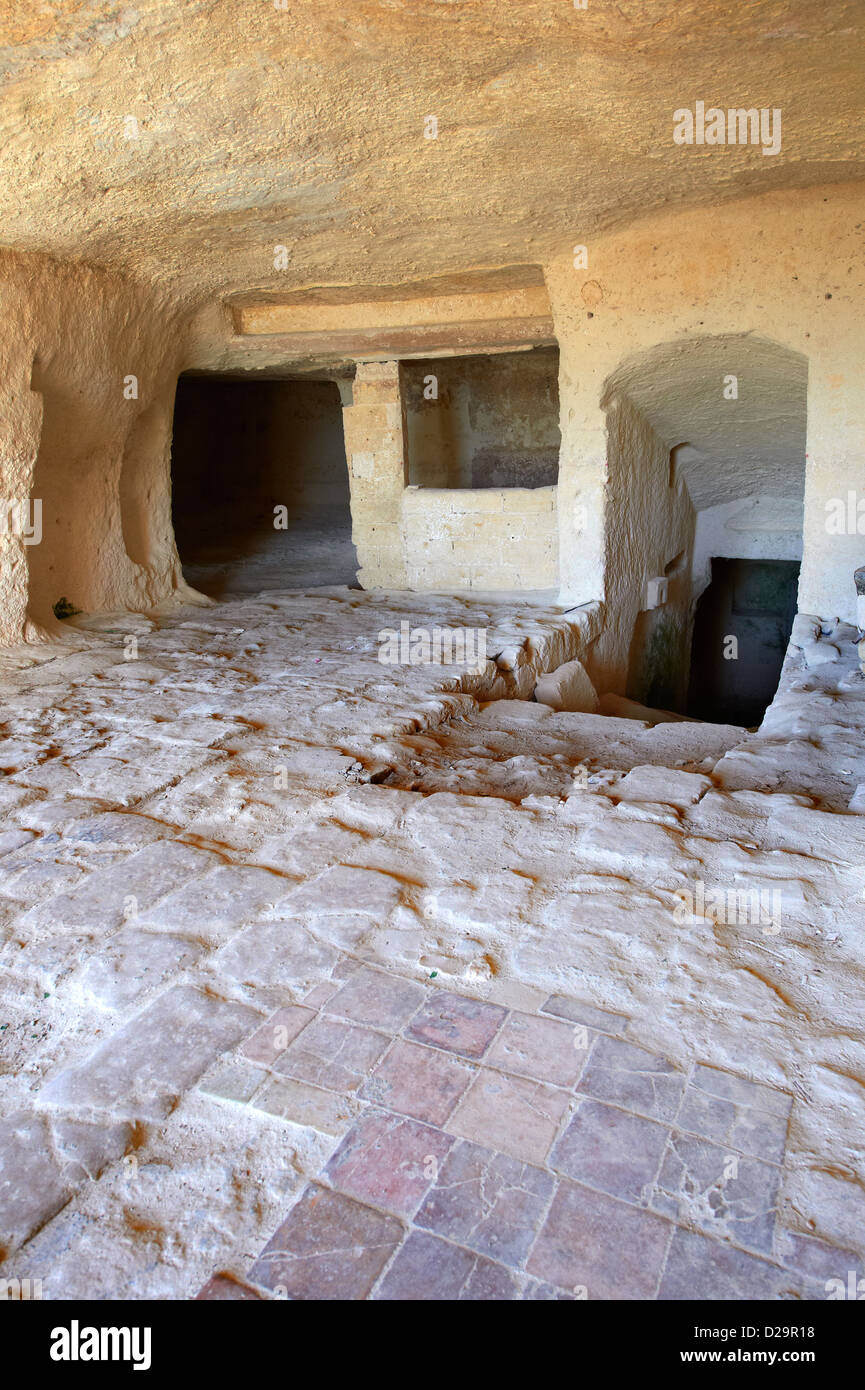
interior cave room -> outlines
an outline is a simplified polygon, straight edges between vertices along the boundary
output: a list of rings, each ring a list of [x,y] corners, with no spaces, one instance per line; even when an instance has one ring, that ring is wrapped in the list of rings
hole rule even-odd
[[[615,1303],[645,1304],[621,1357],[635,1368],[690,1359],[832,1362],[847,1337],[816,1305],[865,1297],[865,204],[863,8],[855,0],[649,3],[638,0],[207,0],[0,1],[0,736],[0,1300],[48,1303],[41,1357],[197,1368],[220,1353],[202,1305],[219,1301],[595,1301],[612,1336]],[[147,1304],[147,1329],[121,1325],[118,1303]]]

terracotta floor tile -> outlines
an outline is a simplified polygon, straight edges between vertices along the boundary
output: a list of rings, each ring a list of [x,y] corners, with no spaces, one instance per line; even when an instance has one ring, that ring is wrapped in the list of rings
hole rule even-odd
[[[474,1072],[445,1053],[398,1039],[363,1086],[360,1095],[362,1099],[431,1124],[442,1126],[473,1079]]]
[[[585,1028],[577,1029],[565,1023],[521,1013],[511,1013],[505,1022],[484,1059],[487,1065],[499,1067],[506,1071],[565,1087],[572,1087],[578,1080],[586,1060],[588,1049],[596,1035]]]
[[[652,1208],[689,1225],[697,1225],[715,1236],[766,1254],[772,1251],[777,1196],[780,1176],[780,1169],[753,1158],[738,1156],[708,1141],[673,1132],[651,1202]]]
[[[389,974],[360,967],[351,973],[342,987],[322,1006],[325,1013],[338,1015],[351,1021],[378,1028],[391,1033],[397,1032],[426,999],[426,992],[422,986]]]
[[[771,1300],[795,1297],[801,1283],[795,1276],[731,1246],[706,1237],[699,1233],[677,1228],[674,1235],[658,1293],[659,1300],[709,1300],[713,1302],[728,1300]]]
[[[248,1273],[251,1281],[277,1291],[290,1299],[307,1300],[360,1300],[366,1297],[404,1235],[401,1223],[342,1194],[312,1184],[306,1190]]]
[[[438,1179],[427,1195],[415,1219],[417,1225],[514,1267],[520,1267],[528,1254],[553,1192],[555,1180],[546,1172],[461,1139],[455,1144],[442,1165]]]
[[[781,1163],[785,1152],[788,1116],[754,1108],[712,1095],[693,1085],[688,1085],[676,1121],[677,1127],[713,1141],[725,1147],[775,1163]]]
[[[792,1105],[792,1097],[787,1093],[772,1087],[752,1082],[736,1075],[701,1063],[693,1069],[692,1084],[707,1093],[736,1103],[785,1117],[789,1115]]]
[[[435,991],[406,1031],[408,1036],[417,1041],[453,1052],[468,1058],[478,1059],[484,1055],[508,1012],[500,1006],[443,991]]]
[[[255,1097],[254,1104],[255,1108],[301,1126],[306,1126],[332,1136],[341,1137],[354,1121],[356,1108],[348,1097],[286,1076],[271,1076]]]
[[[261,1301],[263,1295],[255,1290],[248,1288],[228,1275],[216,1274],[207,1282],[196,1296],[196,1301]]]
[[[484,1147],[500,1151],[527,1163],[538,1165],[543,1163],[554,1139],[570,1099],[567,1092],[521,1077],[513,1077],[484,1069],[478,1075],[447,1124],[447,1129]]]
[[[521,1295],[520,1285],[508,1271],[474,1253],[451,1244],[423,1231],[413,1231],[398,1253],[374,1297],[381,1300],[426,1301],[495,1301],[519,1299]]]
[[[275,1064],[275,1071],[339,1092],[352,1093],[358,1089],[388,1046],[390,1040],[384,1034],[320,1014],[286,1050]]]
[[[685,1083],[685,1075],[665,1058],[649,1052],[623,1039],[601,1036],[593,1046],[578,1086],[579,1091],[657,1120],[670,1121],[675,1117]]]
[[[262,1025],[238,1048],[238,1052],[249,1061],[269,1066],[316,1016],[314,1011],[300,1006],[288,1005],[278,1011]]]
[[[542,1006],[541,1011],[600,1032],[610,1034],[621,1034],[629,1021],[628,1016],[599,1009],[589,1004],[585,1004],[563,995],[554,994],[550,996]]]
[[[564,1180],[560,1185],[545,1223],[527,1264],[527,1269],[541,1279],[571,1291],[584,1290],[588,1300],[645,1300],[653,1297],[671,1231],[670,1224],[654,1214]]]
[[[571,1178],[631,1202],[646,1204],[651,1186],[658,1174],[669,1133],[668,1129],[658,1123],[591,1099],[580,1100],[576,1112],[567,1129],[557,1143],[550,1158],[551,1167]]]
[[[403,1216],[412,1216],[437,1176],[441,1165],[453,1142],[452,1137],[415,1120],[370,1110],[356,1122],[331,1158],[325,1170],[326,1176],[334,1186],[362,1200]]]

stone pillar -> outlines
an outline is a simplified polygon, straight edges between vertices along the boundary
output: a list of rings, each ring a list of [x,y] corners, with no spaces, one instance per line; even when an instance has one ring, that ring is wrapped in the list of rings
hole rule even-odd
[[[352,532],[359,559],[358,580],[364,588],[403,589],[407,587],[402,520],[402,500],[407,481],[407,441],[399,362],[359,362],[353,388],[353,403],[343,407],[345,444],[351,492]]]

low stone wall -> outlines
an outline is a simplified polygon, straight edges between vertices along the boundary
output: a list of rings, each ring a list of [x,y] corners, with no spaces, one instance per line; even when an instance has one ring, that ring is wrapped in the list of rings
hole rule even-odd
[[[556,508],[556,488],[459,490],[407,487],[402,497],[402,527],[408,587],[415,589],[547,590],[558,586],[558,522]]]

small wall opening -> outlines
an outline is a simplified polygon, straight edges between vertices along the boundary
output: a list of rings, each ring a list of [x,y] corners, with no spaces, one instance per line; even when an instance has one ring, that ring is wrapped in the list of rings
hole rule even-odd
[[[777,560],[711,558],[711,581],[699,599],[695,617],[687,713],[695,718],[750,727],[758,726],[775,694],[796,611],[800,564],[795,561]]]
[[[406,411],[409,483],[421,487],[452,489],[544,488],[557,483],[560,444],[558,379],[559,353],[554,346],[518,352],[404,362],[402,366]]]
[[[266,589],[296,589],[356,583],[357,559],[351,537],[351,510],[339,387],[334,380],[288,379],[239,380],[221,376],[184,376],[178,381],[172,448],[172,509],[175,534],[185,578],[193,587],[215,598],[259,592]]]

